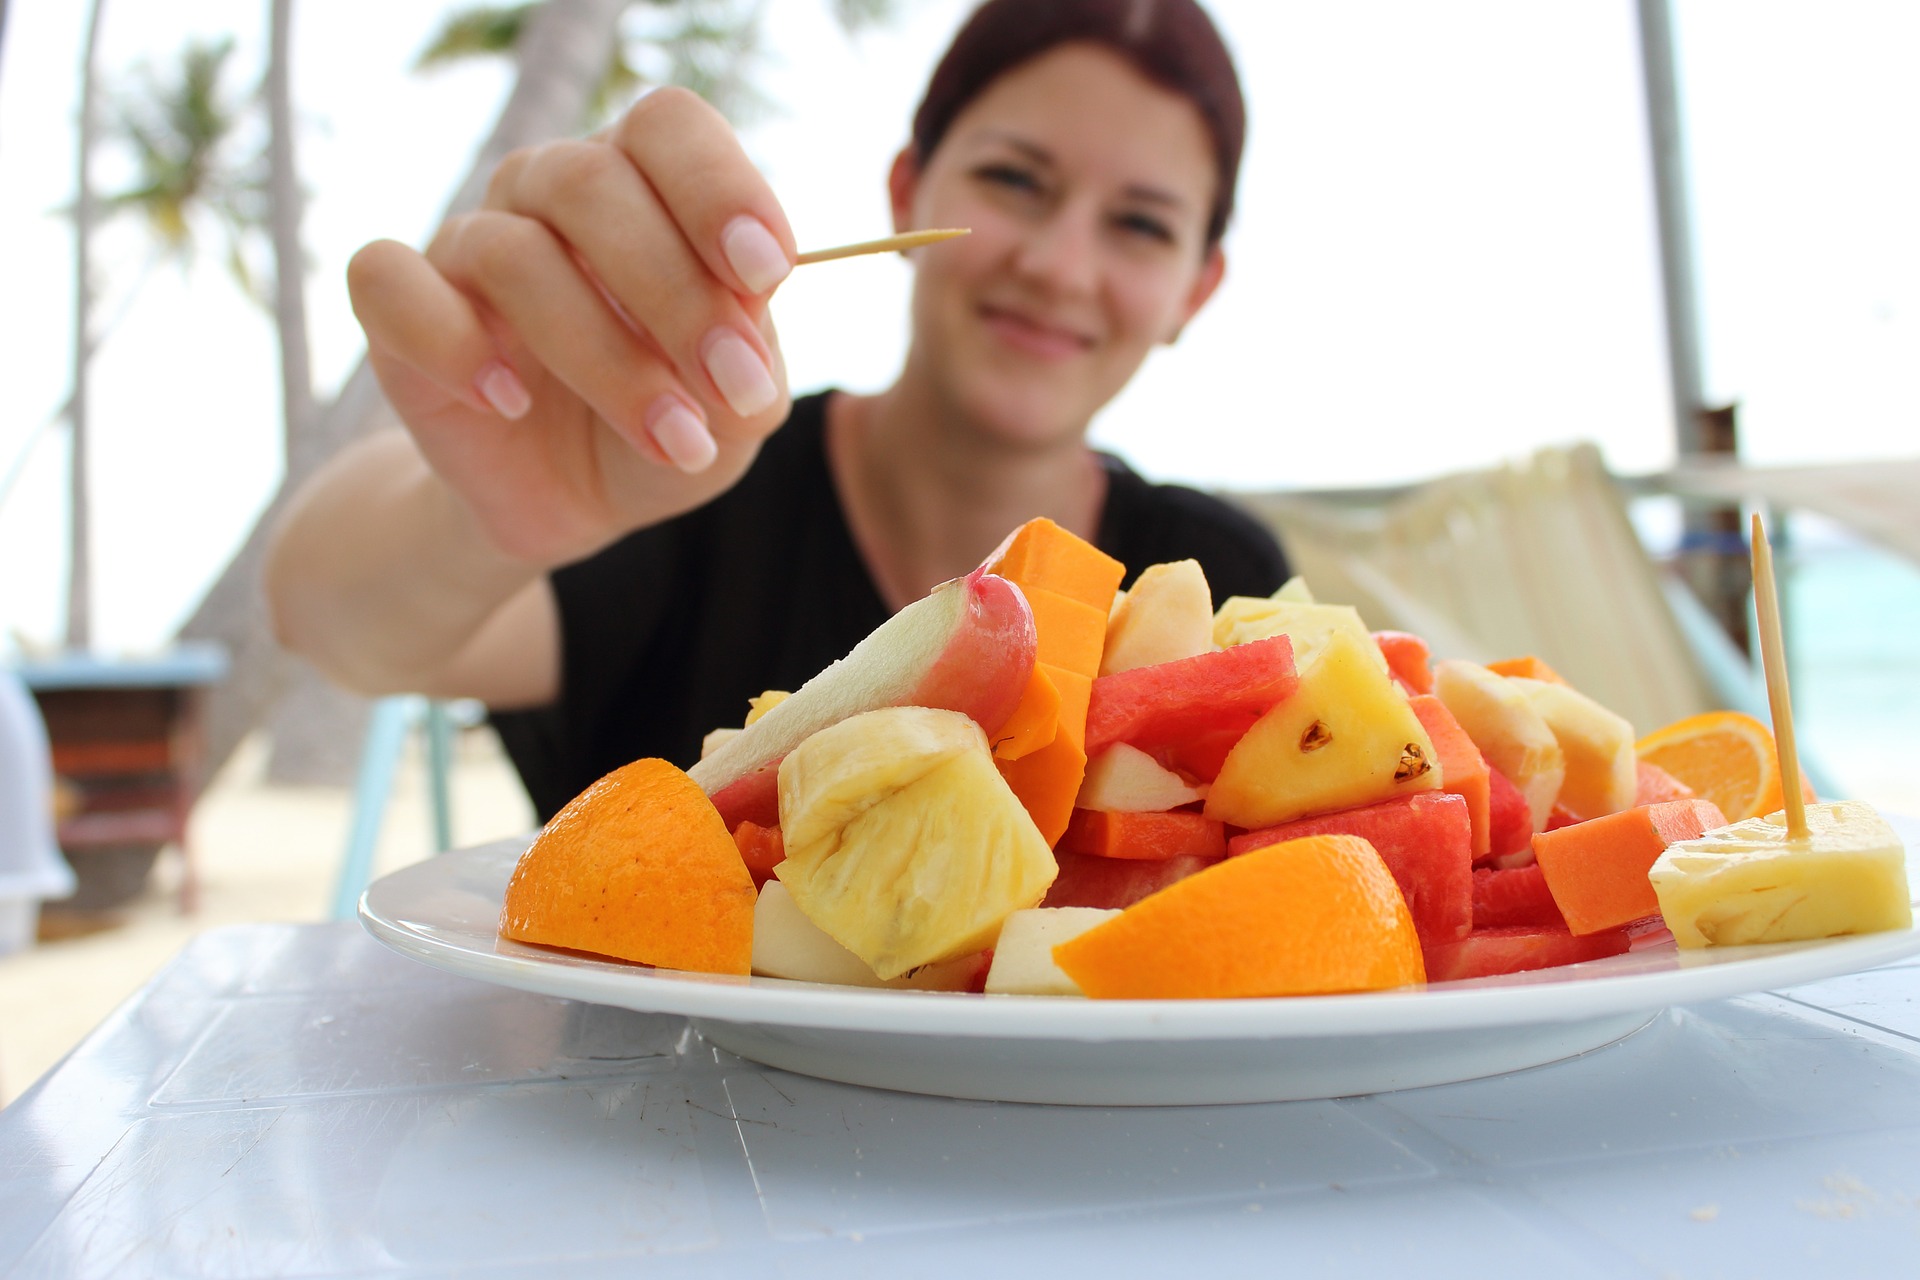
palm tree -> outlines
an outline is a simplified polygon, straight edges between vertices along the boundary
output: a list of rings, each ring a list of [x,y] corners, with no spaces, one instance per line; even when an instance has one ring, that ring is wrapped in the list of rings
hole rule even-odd
[[[260,292],[248,255],[249,241],[267,225],[266,195],[255,164],[233,155],[248,108],[225,91],[223,83],[233,41],[189,41],[175,67],[163,72],[147,67],[135,72],[135,90],[117,95],[115,117],[108,123],[106,140],[129,152],[137,174],[128,187],[100,198],[105,216],[135,216],[144,226],[156,257],[190,267],[200,251],[204,223],[209,217],[219,233],[227,267],[245,292],[258,301]]]
[[[305,259],[301,231],[304,200],[296,160],[296,135],[291,86],[292,0],[270,0],[270,55],[264,89],[269,123],[267,159],[267,202],[274,268],[273,310],[280,351],[283,409],[283,457],[291,470],[314,413],[305,289]]]
[[[87,476],[88,424],[87,374],[94,347],[91,329],[93,292],[91,254],[95,215],[91,165],[96,136],[97,42],[105,0],[92,0],[83,44],[75,206],[75,296],[73,342],[73,386],[67,410],[70,427],[69,514],[69,577],[64,639],[68,648],[83,650],[91,645],[90,599],[91,589],[90,519]]]

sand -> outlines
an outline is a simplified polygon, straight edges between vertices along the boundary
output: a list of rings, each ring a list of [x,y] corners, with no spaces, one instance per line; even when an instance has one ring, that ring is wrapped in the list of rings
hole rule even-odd
[[[141,897],[115,914],[117,922],[92,934],[47,942],[0,958],[0,1104],[17,1097],[203,930],[244,922],[319,921],[328,918],[351,818],[351,792],[342,788],[273,786],[263,782],[264,744],[248,742],[214,781],[195,810],[189,836],[200,876],[199,909],[183,915],[177,893],[182,863],[175,850],[164,851]],[[454,843],[467,846],[532,829],[534,815],[491,730],[476,727],[459,734],[451,783]],[[428,791],[415,739],[395,781],[378,848],[376,875],[422,859],[433,853]]]

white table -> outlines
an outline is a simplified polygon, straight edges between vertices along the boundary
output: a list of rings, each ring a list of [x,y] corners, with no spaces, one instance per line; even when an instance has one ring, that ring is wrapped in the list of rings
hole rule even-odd
[[[676,1018],[606,1009],[452,978],[385,951],[353,924],[237,927],[204,935],[0,1118],[0,1275],[671,1276],[1328,1275],[1332,1276],[1920,1276],[1920,962],[1782,992],[1668,1011],[1630,1039],[1575,1060],[1477,1082],[1329,1102],[1103,1111],[952,1101],[833,1084],[761,1068],[711,1048]]]

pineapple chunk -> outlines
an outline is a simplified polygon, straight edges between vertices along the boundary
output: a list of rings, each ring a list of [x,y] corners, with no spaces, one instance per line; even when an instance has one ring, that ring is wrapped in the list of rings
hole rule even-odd
[[[1286,633],[1291,639],[1296,667],[1303,670],[1337,633],[1347,634],[1361,642],[1360,651],[1383,672],[1387,670],[1386,660],[1358,612],[1353,606],[1326,604],[1283,596],[1297,579],[1270,598],[1229,597],[1214,618],[1214,641],[1223,648]]]
[[[1912,912],[1903,846],[1898,836],[1871,806],[1858,801],[1807,805],[1808,838],[1799,842],[1788,837],[1784,812],[1744,820],[1668,846],[1648,873],[1665,921],[1681,947],[1774,943],[1912,927]]]
[[[1231,750],[1209,792],[1206,815],[1248,829],[1262,828],[1308,815],[1359,806],[1442,786],[1432,742],[1404,694],[1390,679],[1371,636],[1333,630],[1310,665],[1302,668],[1297,689],[1263,716]]]
[[[887,980],[918,967],[989,947],[1004,919],[1013,911],[1037,905],[1058,872],[1051,849],[994,765],[983,732],[961,713],[916,707],[891,707],[858,714],[812,735],[782,761],[777,779],[786,858],[774,871],[804,916]]]

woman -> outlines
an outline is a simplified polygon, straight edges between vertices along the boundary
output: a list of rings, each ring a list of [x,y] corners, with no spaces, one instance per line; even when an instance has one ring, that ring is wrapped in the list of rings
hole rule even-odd
[[[602,135],[519,151],[500,166],[481,212],[451,220],[422,255],[386,241],[365,247],[350,268],[350,287],[383,388],[408,428],[350,451],[303,492],[274,547],[267,582],[281,638],[349,686],[483,699],[543,819],[604,771],[646,754],[690,763],[706,730],[739,720],[751,694],[800,684],[906,603],[975,565],[1021,521],[1047,515],[1138,569],[1159,560],[1198,557],[1217,595],[1271,592],[1285,574],[1278,548],[1259,525],[1199,493],[1148,483],[1085,444],[1089,422],[1158,343],[1171,342],[1218,287],[1244,125],[1240,93],[1225,46],[1193,0],[989,0],[966,24],[936,70],[888,182],[896,227],[967,226],[972,234],[916,251],[910,351],[897,382],[875,397],[830,392],[791,403],[765,301],[791,268],[796,246],[778,203],[717,114],[685,92],[653,92]]]

